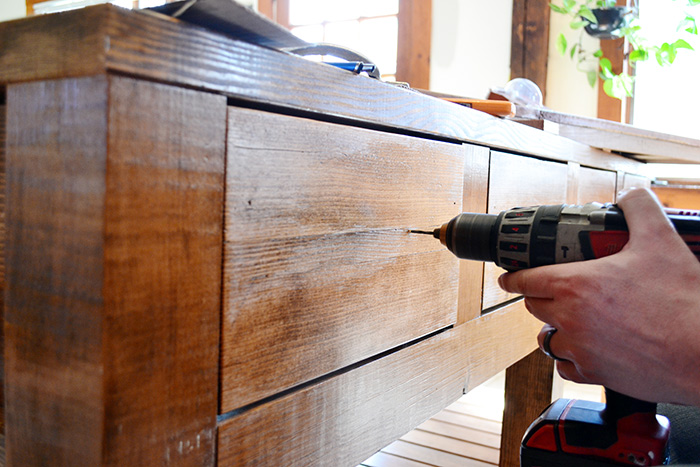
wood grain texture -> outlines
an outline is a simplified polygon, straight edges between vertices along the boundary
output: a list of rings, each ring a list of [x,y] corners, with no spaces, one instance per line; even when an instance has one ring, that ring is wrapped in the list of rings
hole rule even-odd
[[[503,467],[512,467],[520,464],[520,445],[524,434],[529,426],[551,402],[554,362],[538,349],[533,352],[525,358],[508,368],[506,372],[505,403],[504,409],[503,428],[501,440],[501,453],[499,465]]]
[[[220,294],[225,126],[225,98],[126,79],[101,76],[8,86],[7,198],[7,295],[5,324],[7,453],[9,465],[151,465],[160,464],[205,465],[214,463]]]
[[[107,81],[103,78],[9,85],[7,92],[7,148],[6,159],[7,181],[7,287],[5,315],[6,439],[8,464],[37,465],[101,464],[104,413],[102,377],[103,261],[102,221],[104,210],[104,182],[106,162],[107,106]]]
[[[87,9],[0,24],[0,43],[12,45],[0,50],[0,83],[93,73],[110,70],[160,81],[220,92],[233,97],[308,112],[329,114],[400,129],[410,128],[428,134],[444,136],[559,160],[575,160],[584,164],[634,172],[638,164],[629,159],[610,155],[581,144],[511,122],[498,119],[477,111],[426,96],[297,57],[234,40],[173,20],[142,12],[129,11],[109,5],[99,5]],[[35,47],[36,35],[56,29],[61,32],[49,36],[71,54],[55,53],[52,48]],[[37,65],[26,66],[24,61]]]
[[[432,0],[415,1],[411,0],[399,0],[398,25],[398,40],[396,80],[402,82],[408,82],[412,88],[429,89],[430,83],[431,38],[432,18]]]
[[[463,212],[485,213],[487,209],[490,153],[488,148],[470,145],[465,147],[466,158],[464,178]],[[482,307],[482,292],[484,277],[484,263],[477,261],[459,261],[460,279],[457,325],[478,317],[481,313]]]
[[[104,234],[105,238],[104,305],[107,313],[103,328],[106,339],[103,356],[105,375],[105,463],[116,465],[154,465],[158,464],[207,465],[214,463],[218,376],[221,279],[226,102],[224,97],[180,88],[116,77],[110,79],[109,131]]]
[[[463,391],[469,391],[536,348],[536,332],[542,324],[530,316],[519,301],[356,369],[251,409],[219,424],[219,465],[355,465],[418,425],[459,397]],[[340,445],[329,441],[343,439]]]
[[[222,409],[223,413],[353,363],[454,323],[457,310],[458,261],[431,237],[408,233],[409,228],[426,228],[443,222],[459,213],[462,204],[464,152],[462,146],[374,132],[257,111],[230,108],[229,119],[222,351]]]
[[[5,95],[4,89],[0,89],[0,322],[4,322],[5,295],[6,281],[6,265],[5,263],[6,241],[6,189],[5,148],[6,142],[6,114]],[[5,466],[5,433],[4,384],[5,378],[4,361],[4,350],[0,352],[0,466]],[[4,325],[0,325],[0,349],[4,349]]]
[[[489,213],[496,214],[504,210],[519,206],[525,206],[566,203],[567,199],[567,190],[568,168],[566,164],[557,163],[518,156],[492,150],[491,161],[488,208]],[[509,294],[501,290],[497,283],[497,278],[506,271],[488,262],[485,266],[484,278],[483,309],[488,308],[509,299],[515,298],[514,294]]]
[[[513,0],[511,51],[511,78],[526,78],[535,82],[544,93],[546,89],[546,83],[548,59],[549,29],[550,8],[547,0]]]

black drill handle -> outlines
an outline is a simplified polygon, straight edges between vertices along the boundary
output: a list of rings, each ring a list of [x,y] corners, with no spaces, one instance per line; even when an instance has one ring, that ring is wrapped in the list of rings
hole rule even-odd
[[[633,414],[638,413],[645,413],[656,414],[657,404],[652,402],[643,401],[617,392],[605,387],[606,405],[604,416],[607,422],[611,423]]]

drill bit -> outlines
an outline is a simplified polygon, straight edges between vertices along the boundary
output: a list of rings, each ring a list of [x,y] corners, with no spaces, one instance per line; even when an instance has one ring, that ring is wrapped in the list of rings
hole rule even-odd
[[[410,233],[414,233],[430,235],[434,235],[434,233],[433,231],[429,231],[421,230],[410,229],[409,231]]]

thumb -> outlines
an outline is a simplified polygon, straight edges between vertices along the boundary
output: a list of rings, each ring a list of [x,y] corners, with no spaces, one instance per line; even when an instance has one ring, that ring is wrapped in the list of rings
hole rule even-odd
[[[663,210],[662,206],[658,199],[650,190],[641,188],[631,188],[620,193],[617,204],[623,212],[630,234],[630,242],[635,241],[658,241],[660,234],[670,234],[675,233],[675,229]]]

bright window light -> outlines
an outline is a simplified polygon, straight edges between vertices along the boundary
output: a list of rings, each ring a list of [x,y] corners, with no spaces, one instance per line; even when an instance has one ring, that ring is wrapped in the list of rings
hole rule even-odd
[[[639,1],[640,21],[648,39],[655,43],[671,42],[681,37],[692,45],[695,51],[683,49],[679,51],[675,61],[671,66],[660,68],[653,57],[647,62],[637,63],[636,74],[635,94],[632,121],[635,126],[662,132],[700,139],[697,117],[697,109],[700,105],[700,89],[697,85],[697,78],[700,74],[700,38],[682,31],[674,34],[679,23],[685,16],[685,10],[689,8],[686,1],[661,0]],[[696,15],[700,7],[694,7],[693,11]],[[669,38],[668,30],[672,32]]]

